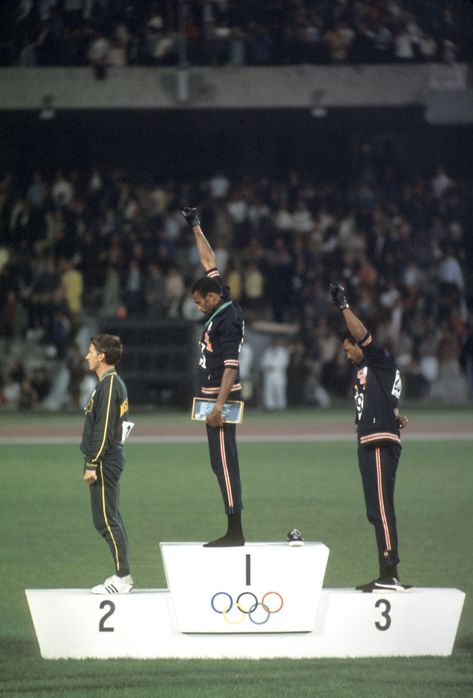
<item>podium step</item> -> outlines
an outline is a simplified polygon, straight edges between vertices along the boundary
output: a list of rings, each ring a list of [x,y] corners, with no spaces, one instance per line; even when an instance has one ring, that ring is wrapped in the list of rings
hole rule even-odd
[[[199,543],[161,543],[161,550],[168,587],[171,591],[178,629],[182,632],[243,633],[278,632],[309,632],[313,630],[329,553],[327,546],[317,542],[310,542],[300,547],[291,547],[286,543],[248,543],[244,547],[228,548],[205,548]]]
[[[26,594],[42,657],[50,659],[65,658],[277,658],[355,657],[451,655],[465,597],[458,589],[417,589],[407,593],[392,592],[367,594],[351,589],[321,589],[330,550],[323,543],[309,542],[301,547],[291,547],[283,543],[252,543],[236,548],[204,548],[201,543],[160,543],[169,589],[144,589],[121,595],[98,596],[81,589],[27,589]]]
[[[432,589],[422,588],[409,593],[366,594],[350,589],[322,589],[314,629],[309,632],[282,633],[278,632],[254,633],[182,633],[178,629],[170,592],[166,590],[134,590],[130,595],[94,596],[87,590],[71,589],[25,590],[42,656],[47,659],[68,658],[117,658],[254,658],[289,657],[293,658],[451,655],[464,601],[465,594],[457,589]]]

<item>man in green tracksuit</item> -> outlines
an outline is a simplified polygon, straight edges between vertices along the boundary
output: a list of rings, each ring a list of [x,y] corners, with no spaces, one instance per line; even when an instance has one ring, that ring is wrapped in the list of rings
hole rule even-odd
[[[92,588],[92,593],[101,594],[128,593],[133,589],[133,580],[130,574],[128,558],[128,541],[126,528],[119,509],[119,498],[120,480],[125,464],[124,450],[123,446],[132,424],[128,421],[128,400],[126,386],[115,370],[122,354],[122,345],[118,336],[104,334],[98,334],[91,339],[86,359],[90,370],[95,372],[98,378],[98,382],[85,408],[86,415],[81,445],[81,450],[85,457],[83,480],[89,485],[94,526],[109,544],[115,567],[115,573],[103,583]]]

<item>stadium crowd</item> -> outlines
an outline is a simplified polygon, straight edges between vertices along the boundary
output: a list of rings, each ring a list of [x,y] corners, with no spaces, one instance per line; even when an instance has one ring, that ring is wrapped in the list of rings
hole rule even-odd
[[[181,48],[180,28],[184,26],[187,59],[191,65],[260,65],[443,62],[449,63],[472,60],[469,2],[440,2],[436,0],[365,0],[270,0],[258,3],[247,0],[202,0],[198,2],[183,2],[185,18],[179,18],[178,3],[173,0],[123,2],[107,0],[18,0],[2,4],[0,27],[0,64],[30,66],[81,66],[93,64],[97,77],[105,77],[107,66],[146,65],[174,65],[178,62]]]
[[[85,317],[163,317],[201,320],[188,291],[200,272],[196,252],[180,210],[185,204],[197,205],[220,268],[245,311],[249,328],[258,319],[298,328],[275,347],[287,371],[289,404],[311,403],[328,404],[332,396],[347,396],[347,366],[341,355],[339,318],[329,301],[328,286],[331,281],[343,281],[361,316],[381,341],[394,351],[406,380],[408,397],[447,398],[464,390],[466,372],[472,380],[473,354],[472,326],[464,280],[465,191],[461,183],[441,165],[427,176],[406,177],[394,161],[377,159],[367,142],[360,157],[358,173],[347,187],[337,182],[315,182],[295,170],[284,179],[231,178],[221,172],[197,182],[156,181],[125,171],[35,171],[22,183],[9,172],[0,177],[0,340],[28,340],[42,345],[49,355],[69,367],[71,404],[79,404],[80,384],[85,368],[75,340]],[[41,401],[52,378],[40,365],[30,374],[17,358],[1,377],[1,402],[27,408]]]

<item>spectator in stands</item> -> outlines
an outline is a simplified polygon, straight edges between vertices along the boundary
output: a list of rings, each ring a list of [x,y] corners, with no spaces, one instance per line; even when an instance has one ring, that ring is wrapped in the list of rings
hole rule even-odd
[[[459,262],[454,253],[454,249],[452,245],[447,245],[440,260],[437,273],[438,279],[445,293],[449,291],[452,287],[457,289],[458,291],[463,292],[464,288],[464,282],[463,273]]]
[[[303,341],[296,339],[289,344],[289,361],[287,369],[287,401],[289,406],[299,406],[307,404],[307,387],[310,371],[306,356],[306,349]]]
[[[452,333],[447,322],[444,322],[441,328],[438,347],[439,365],[439,378],[432,387],[431,396],[437,400],[442,402],[451,403],[457,400],[461,400],[467,396],[467,387],[466,382],[462,379],[460,362],[461,348],[459,338]]]
[[[335,27],[324,35],[323,40],[328,46],[330,62],[337,64],[346,63],[350,54],[353,42],[356,33],[348,26],[346,22],[340,20],[336,22]]]
[[[321,184],[305,180],[297,171],[278,181],[217,175],[202,179],[194,185],[207,199],[203,202],[211,231],[224,232],[224,244],[219,252],[222,266],[229,253],[233,264],[226,275],[236,297],[240,296],[248,319],[273,319],[300,323],[306,364],[311,368],[310,385],[320,385],[328,359],[322,356],[320,328],[333,321],[325,289],[330,270],[337,266],[352,286],[351,294],[373,327],[393,344],[402,370],[416,377],[425,374],[423,356],[431,357],[431,328],[424,319],[431,316],[439,327],[442,322],[461,347],[465,342],[467,312],[463,257],[459,255],[465,235],[465,193],[452,174],[437,170],[432,176],[410,177],[398,167],[395,186],[387,186],[384,176],[377,177],[391,160],[371,147],[366,149],[357,175],[346,185],[339,181]],[[39,166],[40,177],[33,172],[24,174],[24,190],[10,175],[0,179],[0,333],[53,344],[62,357],[75,337],[74,307],[68,299],[63,258],[69,259],[81,274],[88,294],[83,299],[83,313],[115,314],[124,300],[122,293],[137,292],[139,312],[153,305],[153,314],[159,314],[163,292],[172,317],[190,316],[182,304],[185,286],[191,282],[194,271],[186,231],[177,221],[173,202],[188,198],[189,186],[176,182],[134,182],[132,171],[110,172],[100,169],[51,177]],[[368,182],[369,195],[359,193]]]
[[[164,307],[165,289],[166,285],[164,276],[160,267],[157,263],[153,262],[148,265],[148,271],[145,283],[145,296],[148,315],[158,318],[162,316],[164,311]]]
[[[51,387],[51,383],[49,379],[48,373],[45,367],[38,367],[33,369],[31,379],[31,384],[35,392],[38,397],[38,402],[41,403],[41,401],[45,399],[49,392]]]
[[[26,200],[31,206],[34,209],[43,209],[46,203],[46,199],[48,194],[48,188],[44,180],[43,172],[37,170],[33,175],[33,179],[30,186],[27,191]]]
[[[67,178],[62,170],[59,170],[51,187],[51,196],[54,203],[57,208],[66,207],[70,205],[75,192],[72,182]]]
[[[239,26],[235,26],[231,28],[229,39],[228,52],[228,61],[230,65],[237,66],[243,66],[246,62],[246,36],[244,30]]]
[[[107,59],[111,44],[109,40],[100,31],[95,31],[88,50],[88,58],[93,70],[94,77],[98,80],[102,80],[106,78],[107,74]]]
[[[306,0],[290,3],[280,0],[272,0],[262,9],[261,3],[239,3],[217,2],[188,3],[185,31],[190,64],[225,65],[282,65],[306,63],[372,63],[388,61],[443,61],[449,64],[460,60],[471,61],[471,17],[466,0],[444,7],[429,2],[399,3],[392,0],[367,0],[355,3]],[[98,78],[105,77],[107,64],[173,65],[177,60],[178,18],[170,3],[110,2],[93,3],[68,0],[60,3],[41,2],[39,12],[36,3],[23,2],[16,18],[11,12],[10,26],[4,32],[12,37],[10,51],[4,51],[6,63],[20,62],[24,66],[49,65],[85,65],[90,61]]]
[[[2,316],[2,330],[5,337],[12,338],[17,338],[21,336],[24,330],[23,309],[22,305],[18,297],[18,292],[14,289],[10,288],[5,297]]]
[[[263,373],[263,404],[266,410],[272,410],[285,409],[287,405],[287,368],[289,364],[289,349],[280,337],[273,337],[270,346],[265,349],[260,360],[260,367]]]
[[[128,314],[132,316],[143,312],[145,308],[145,285],[144,276],[137,258],[134,258],[129,261],[125,287],[125,303]]]
[[[103,293],[101,301],[100,315],[104,317],[112,317],[116,315],[118,309],[122,304],[121,281],[118,265],[114,264],[109,264],[106,269],[103,289]]]
[[[2,393],[4,406],[8,409],[14,410],[18,409],[20,397],[21,387],[20,382],[14,380],[11,376],[7,376],[4,382]]]
[[[436,168],[435,176],[431,180],[431,185],[434,196],[436,199],[440,199],[444,194],[454,186],[454,182],[447,174],[444,165],[438,164]]]
[[[433,330],[428,330],[422,338],[418,348],[419,360],[419,368],[420,372],[429,383],[429,385],[435,382],[439,375],[438,344],[438,338]]]
[[[243,291],[243,282],[241,270],[239,262],[237,263],[234,259],[230,259],[226,276],[228,286],[229,286],[231,293],[233,299],[238,302],[241,300]]]
[[[70,405],[75,411],[81,408],[81,386],[85,376],[87,375],[87,365],[82,352],[78,343],[74,343],[68,350],[66,356],[66,364],[69,374],[68,390]]]
[[[20,389],[18,401],[18,408],[21,410],[29,410],[33,408],[39,401],[39,397],[34,388],[29,378],[25,376],[20,384]]]
[[[414,61],[417,53],[415,52],[418,41],[418,37],[411,26],[403,21],[396,29],[394,37],[394,55],[397,61],[401,63],[410,63]]]
[[[83,280],[82,273],[75,267],[73,259],[61,259],[58,266],[62,268],[61,283],[70,319],[74,325],[82,309]]]
[[[264,288],[264,278],[256,262],[249,262],[243,273],[243,295],[245,307],[247,307],[253,317],[260,311],[262,307]]]
[[[209,185],[210,195],[212,199],[223,199],[227,194],[229,190],[230,186],[230,182],[227,176],[222,172],[218,172],[213,176],[209,179]]]
[[[165,278],[165,305],[168,309],[168,317],[178,317],[180,307],[185,291],[184,279],[178,267],[174,265],[169,268]]]
[[[242,388],[242,398],[247,402],[252,400],[254,393],[254,350],[247,338],[246,338],[241,347],[239,358],[240,368],[239,366],[240,374],[240,380]]]

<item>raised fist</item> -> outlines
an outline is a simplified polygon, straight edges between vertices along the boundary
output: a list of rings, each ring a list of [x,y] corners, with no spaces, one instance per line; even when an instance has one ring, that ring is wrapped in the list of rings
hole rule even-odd
[[[197,209],[193,207],[185,207],[181,212],[188,224],[192,227],[196,226],[200,226],[200,221],[197,213]]]
[[[333,303],[341,309],[350,308],[345,294],[345,290],[343,286],[339,284],[330,284],[330,291]]]

